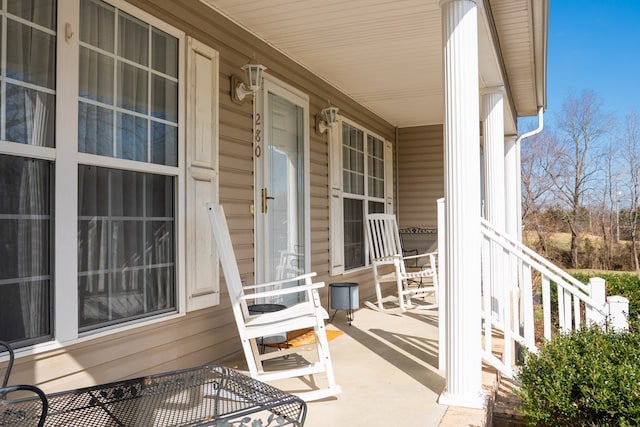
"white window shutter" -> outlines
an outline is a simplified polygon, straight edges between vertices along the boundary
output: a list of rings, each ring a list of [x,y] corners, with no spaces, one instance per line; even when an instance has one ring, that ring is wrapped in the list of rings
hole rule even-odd
[[[394,213],[394,193],[393,152],[393,144],[389,141],[385,141],[384,163],[385,173],[384,177],[385,187],[385,213]]]
[[[187,312],[219,304],[219,264],[213,241],[206,203],[218,201],[218,73],[219,62],[218,52],[206,45],[189,37],[188,42],[187,62],[186,155],[186,270]]]
[[[342,190],[343,186],[342,167],[342,120],[333,126],[333,130],[328,130],[329,162],[329,176],[330,232],[330,275],[338,275],[344,273],[344,252],[343,229],[343,199]]]

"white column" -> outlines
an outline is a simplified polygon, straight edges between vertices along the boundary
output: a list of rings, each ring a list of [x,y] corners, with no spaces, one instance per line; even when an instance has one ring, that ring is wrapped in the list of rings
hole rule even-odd
[[[518,197],[519,175],[516,170],[517,166],[518,156],[516,156],[516,135],[510,135],[505,137],[504,143],[505,145],[504,171],[505,185],[505,231],[512,238],[517,239],[518,235],[518,218],[519,212],[518,207],[520,200]]]
[[[521,172],[521,143],[522,139],[517,139],[515,145],[515,160],[516,184],[517,182],[516,189],[516,232],[517,240],[522,243],[522,206],[521,199],[522,201]]]
[[[482,111],[483,119],[482,123],[484,139],[485,190],[485,210],[487,220],[503,232],[505,228],[505,180],[504,135],[503,88],[486,88],[482,93]]]
[[[504,132],[503,89],[498,87],[484,89],[481,94],[482,103],[481,107],[484,150],[484,182],[485,218],[499,230],[504,232],[505,226],[505,194],[504,171]],[[487,266],[482,266],[488,268],[487,275],[489,283],[484,283],[485,290],[491,289],[492,315],[504,322],[508,313],[502,311],[506,310],[505,298],[509,298],[506,291],[504,271],[505,261],[501,258],[503,254],[502,248],[494,243],[490,243],[490,255],[483,258],[489,261]]]
[[[513,239],[520,241],[518,231],[521,223],[520,216],[520,187],[519,158],[516,153],[517,141],[516,135],[510,135],[504,137],[504,183],[505,205],[504,209],[505,213],[505,227],[504,231]],[[519,264],[517,258],[511,254],[508,264],[508,283],[511,288],[515,290],[520,289],[519,270],[518,268]],[[525,302],[525,296],[521,295],[520,301]],[[514,315],[514,321],[517,321],[517,316]],[[514,310],[519,307],[514,304]],[[520,292],[527,292],[524,288]],[[522,311],[525,315],[527,311]]]
[[[444,66],[444,126],[446,259],[445,313],[446,319],[446,387],[439,399],[440,404],[480,408],[485,401],[481,389],[480,272],[480,183],[478,57],[478,18],[476,1],[467,0],[442,0],[440,4],[442,11]]]

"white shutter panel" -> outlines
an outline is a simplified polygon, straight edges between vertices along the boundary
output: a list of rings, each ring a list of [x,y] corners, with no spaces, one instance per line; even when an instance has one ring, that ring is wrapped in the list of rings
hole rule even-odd
[[[393,151],[393,144],[389,141],[385,141],[384,163],[385,173],[384,177],[385,187],[385,213],[394,213],[394,194]]]
[[[186,179],[186,268],[187,312],[219,304],[219,264],[205,203],[218,202],[218,52],[193,38],[188,38],[187,87]]]
[[[344,253],[343,230],[343,207],[342,190],[343,186],[342,167],[342,122],[341,120],[333,126],[333,130],[329,130],[328,140],[329,150],[329,176],[330,234],[330,275],[338,275],[344,273]]]

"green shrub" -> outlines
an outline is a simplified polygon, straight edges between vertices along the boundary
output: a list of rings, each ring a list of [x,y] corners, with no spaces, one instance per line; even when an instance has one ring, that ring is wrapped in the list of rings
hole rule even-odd
[[[604,332],[593,328],[556,336],[542,347],[538,354],[528,354],[518,378],[521,383],[518,393],[523,403],[523,411],[530,426],[640,426],[640,332],[626,333]]]

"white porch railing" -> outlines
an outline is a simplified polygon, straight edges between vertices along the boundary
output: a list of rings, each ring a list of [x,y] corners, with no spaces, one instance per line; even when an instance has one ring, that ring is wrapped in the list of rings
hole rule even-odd
[[[609,326],[618,329],[627,329],[628,299],[621,297],[605,297],[605,280],[597,278],[591,279],[589,284],[583,284],[529,248],[498,230],[485,220],[481,218],[482,250],[482,296],[483,336],[482,351],[484,360],[511,378],[515,364],[515,342],[533,351],[537,351],[536,343],[543,339],[550,340],[554,333],[570,331],[592,324],[604,325],[607,321]],[[504,351],[495,353],[495,336],[496,330],[503,341]]]

